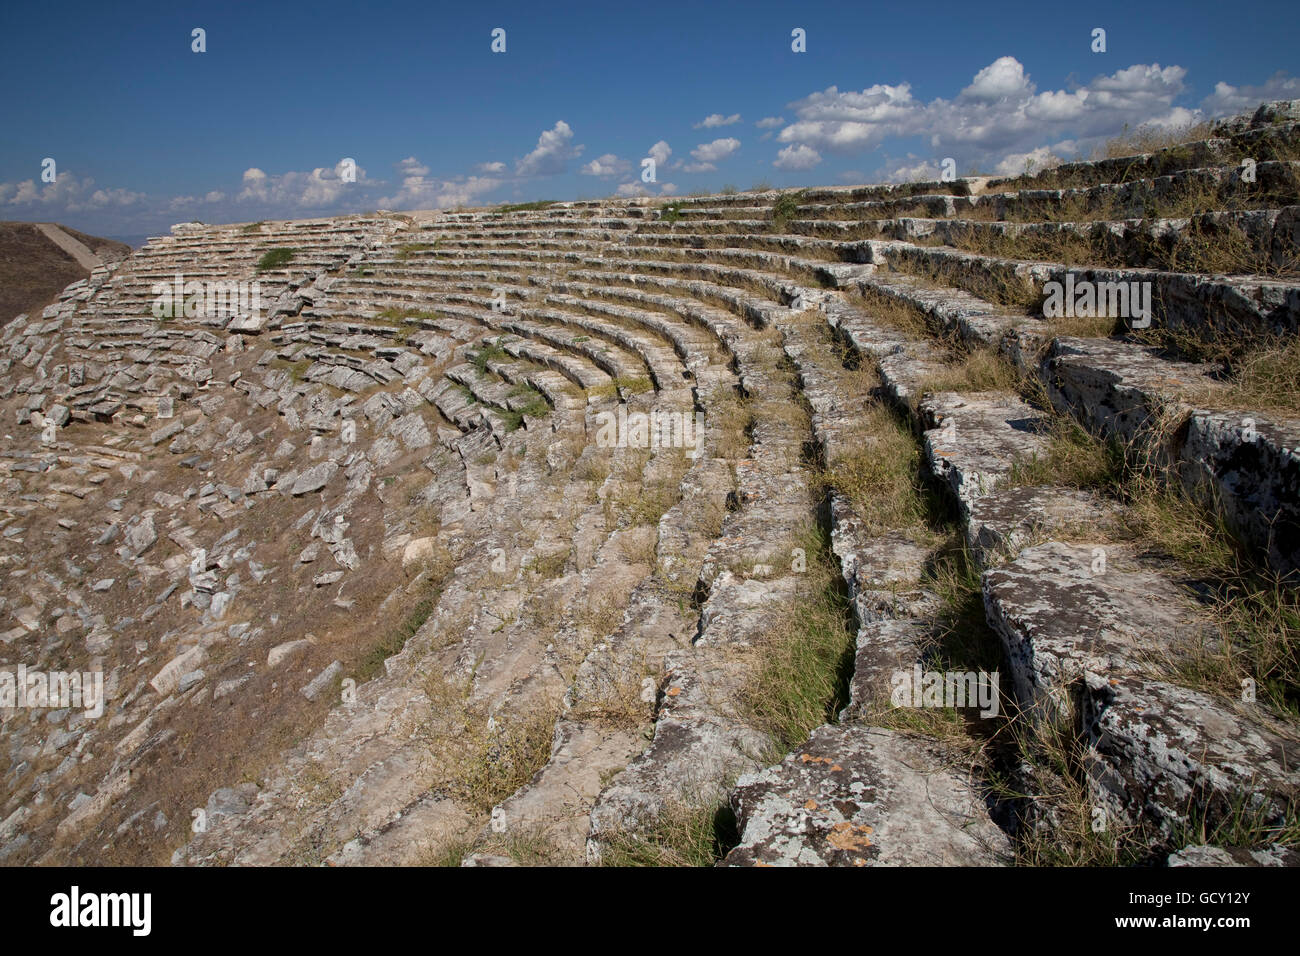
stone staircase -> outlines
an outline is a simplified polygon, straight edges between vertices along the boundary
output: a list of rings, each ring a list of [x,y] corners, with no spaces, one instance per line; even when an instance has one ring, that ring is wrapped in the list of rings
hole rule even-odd
[[[69,707],[0,708],[9,760],[0,790],[0,861],[351,864],[720,862],[726,865],[978,865],[1287,859],[1296,836],[1300,415],[1295,404],[1300,103],[1278,103],[1218,125],[1214,138],[1141,156],[1066,165],[1034,176],[649,200],[554,203],[535,210],[392,214],[223,227],[187,224],[65,290],[58,304],[4,326],[0,400],[15,419],[0,451],[0,656],[5,666],[103,672],[108,701],[100,718]],[[158,293],[181,282],[258,283],[262,309],[157,313]],[[1148,290],[1150,309],[1126,315],[1055,314],[1053,294],[1104,285]],[[1000,691],[992,714],[944,699],[944,674],[994,675]],[[636,420],[703,423],[696,441],[602,441]],[[939,697],[899,706],[899,685],[938,672]]]

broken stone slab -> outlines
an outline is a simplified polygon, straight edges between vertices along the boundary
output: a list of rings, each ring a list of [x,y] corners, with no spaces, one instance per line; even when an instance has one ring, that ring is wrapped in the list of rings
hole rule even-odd
[[[435,553],[438,539],[434,537],[421,537],[409,540],[406,544],[402,554],[402,561],[403,567],[408,568],[419,564],[432,558]]]
[[[1300,737],[1254,704],[1235,703],[1171,681],[1180,656],[1206,642],[1212,654],[1216,635],[1206,629],[1194,598],[1158,568],[1146,567],[1132,548],[1048,543],[1023,550],[1016,559],[984,573],[983,590],[989,625],[1003,638],[1018,698],[1034,719],[1064,720],[1089,748],[1085,757],[1092,797],[1114,817],[1131,823],[1146,820],[1168,835],[1184,824],[1196,809],[1217,821],[1243,800],[1254,810],[1280,817],[1281,808],[1300,794],[1300,772],[1292,769]]]
[[[195,670],[207,654],[202,646],[196,646],[176,656],[163,667],[149,683],[156,692],[165,697],[176,689],[182,676]]]
[[[1233,707],[1205,693],[1169,683],[1128,677],[1104,679],[1090,673],[1079,690],[1081,723],[1093,748],[1086,753],[1085,764],[1093,797],[1116,818],[1131,823],[1144,816],[1155,822],[1163,833],[1180,832],[1198,811],[1212,828],[1244,811],[1271,827],[1281,827],[1300,794],[1300,772],[1293,768],[1300,737],[1250,704]]]
[[[231,679],[219,682],[213,692],[213,700],[218,700],[236,691],[242,686],[252,679],[250,674],[239,678]]]
[[[1113,501],[1087,491],[1057,487],[1016,487],[999,489],[970,503],[966,531],[967,542],[980,566],[989,566],[1049,537],[1090,537],[1117,528],[1122,515],[1122,508]]]
[[[132,557],[139,557],[149,549],[157,540],[157,534],[151,514],[145,516],[127,529],[124,539],[125,546]]]
[[[869,720],[873,711],[889,708],[894,675],[911,671],[916,664],[924,662],[936,643],[936,629],[932,621],[909,619],[884,619],[865,622],[858,631],[853,675],[850,684],[850,701],[840,714],[841,720]]]
[[[324,488],[334,476],[340,467],[333,460],[323,462],[310,468],[298,475],[290,489],[290,495],[297,496],[318,491]]]
[[[1106,677],[1135,673],[1150,667],[1154,653],[1175,657],[1180,647],[1186,648],[1203,629],[1193,598],[1161,570],[1143,565],[1134,549],[1117,545],[1083,545],[1049,542],[1022,551],[1016,559],[983,574],[983,591],[989,622],[1002,638],[1006,648],[1018,698],[1027,705],[1040,705],[1088,672]]]
[[[1031,461],[1045,453],[1048,445],[1046,416],[1013,395],[937,393],[922,401],[920,408],[928,429],[924,434],[925,452],[928,465],[938,479],[949,487],[965,511],[975,499],[1010,481],[1017,464]]]
[[[592,813],[587,853],[589,860],[600,860],[602,842],[651,824],[677,803],[710,803],[720,797],[719,783],[735,773],[753,767],[768,743],[751,729],[733,721],[718,718],[683,721],[670,718],[657,721],[652,750],[631,764],[601,795]]]
[[[299,691],[310,701],[316,701],[320,695],[329,689],[335,680],[342,672],[341,662],[335,660]]]
[[[389,426],[389,433],[400,440],[406,448],[414,450],[430,446],[434,441],[422,416],[416,413],[408,413],[395,419]]]
[[[300,652],[312,645],[315,641],[305,638],[282,643],[272,648],[268,654],[267,663],[269,667],[275,667],[290,655]]]
[[[157,445],[181,433],[184,429],[185,425],[182,419],[172,419],[167,424],[152,432],[149,438],[151,444]]]
[[[210,795],[205,807],[207,822],[209,829],[224,818],[239,816],[251,809],[258,792],[257,784],[245,783],[234,787],[219,788]]]
[[[1205,496],[1220,503],[1235,530],[1269,554],[1272,565],[1284,574],[1295,575],[1300,569],[1300,421],[1267,421],[1261,414],[1196,411],[1189,420],[1178,475],[1194,494],[1205,495],[1206,487],[1214,489],[1214,496]]]
[[[208,612],[212,620],[221,620],[225,615],[228,610],[233,598],[232,594],[227,591],[221,591],[213,594]]]
[[[1171,867],[1291,867],[1300,866],[1300,852],[1278,844],[1271,844],[1263,848],[1224,847],[1209,845],[1188,846],[1170,855],[1165,864]]]
[[[729,866],[989,866],[1008,864],[1012,857],[1009,838],[990,818],[981,788],[938,742],[924,736],[849,724],[815,728],[807,741],[777,765],[740,777],[730,797],[741,835],[739,843],[722,862]]]

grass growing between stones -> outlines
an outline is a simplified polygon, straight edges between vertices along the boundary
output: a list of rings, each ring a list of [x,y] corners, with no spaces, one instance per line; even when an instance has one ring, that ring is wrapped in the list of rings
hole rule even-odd
[[[994,774],[993,791],[1000,799],[1020,802],[1021,823],[1015,844],[1016,864],[1026,866],[1130,866],[1142,863],[1150,853],[1136,828],[1124,827],[1103,814],[1088,790],[1085,768],[1086,751],[1068,719],[1060,717],[1032,722],[1027,715],[1018,714],[1006,725],[1018,768],[1015,778],[1005,773]],[[1027,782],[1032,793],[1022,792]]]
[[[804,199],[804,191],[782,193],[772,205],[772,230],[782,232],[786,230],[790,221],[797,218],[800,206]]]
[[[527,211],[539,211],[544,210],[556,204],[559,201],[549,200],[545,200],[514,204],[505,205],[498,207],[495,211],[501,213],[509,213]]]
[[[1218,642],[1202,644],[1168,663],[1180,682],[1222,696],[1225,700],[1241,701],[1244,680],[1254,680],[1257,699],[1292,719],[1300,718],[1300,599],[1293,582],[1284,581],[1267,566],[1264,556],[1251,553],[1233,533],[1220,510],[1146,474],[1135,474],[1121,490],[1127,535],[1157,553],[1168,556],[1197,577],[1203,591],[1203,613]]]
[[[454,568],[454,556],[444,548],[440,548],[428,561],[420,587],[419,596],[415,603],[397,624],[385,633],[358,665],[354,676],[358,683],[364,683],[384,673],[384,661],[402,650],[411,637],[423,626],[436,608],[445,580]]]
[[[1179,397],[1197,407],[1233,411],[1244,409],[1288,416],[1300,416],[1300,339],[1293,337],[1285,340],[1263,342],[1236,358],[1229,358],[1226,387],[1190,390]]]
[[[963,535],[954,529],[953,536],[936,554],[922,576],[921,585],[940,599],[940,606],[935,621],[937,669],[946,670],[994,672],[1002,670],[1005,664],[1004,652],[999,638],[988,624],[981,586],[981,569],[966,544]]]
[[[719,384],[711,392],[705,403],[708,410],[710,428],[717,431],[717,446],[713,451],[713,455],[732,461],[748,457],[750,444],[749,430],[753,423],[754,417],[751,401],[737,387],[727,384]]]
[[[1265,803],[1253,807],[1244,795],[1211,808],[1191,807],[1185,825],[1163,833],[1147,821],[1126,824],[1100,806],[1089,786],[1090,752],[1074,730],[1075,721],[1069,714],[1035,721],[1021,712],[1007,725],[1019,768],[1015,783],[1008,774],[996,774],[993,788],[1000,798],[1020,803],[1021,822],[1016,841],[1016,863],[1028,866],[1134,866],[1158,864],[1166,853],[1186,846],[1207,845],[1229,848],[1257,849],[1276,844],[1286,847],[1300,847],[1300,816],[1294,803],[1280,815]],[[1026,784],[1034,793],[1021,792]]]
[[[261,257],[255,267],[257,272],[261,272],[281,268],[285,266],[294,259],[297,251],[293,248],[277,247],[269,250]]]
[[[921,451],[909,427],[883,405],[874,405],[863,411],[864,429],[869,438],[861,450],[831,464],[822,474],[822,484],[837,490],[847,498],[868,535],[879,535],[891,531],[905,531],[910,534],[925,536],[930,526],[930,516],[935,513],[934,493],[921,474]]]
[[[551,407],[543,395],[530,385],[520,383],[508,392],[512,405],[501,412],[507,431],[514,431],[523,425],[525,416],[538,419],[550,413]]]
[[[480,376],[486,376],[488,372],[488,363],[495,361],[505,361],[510,359],[509,355],[495,340],[490,342],[486,341],[480,344],[471,360],[471,363]]]
[[[1099,492],[1123,505],[1118,529],[1098,530],[1095,539],[1137,542],[1148,552],[1165,558],[1195,579],[1203,615],[1217,641],[1203,643],[1162,664],[1179,683],[1222,696],[1226,700],[1241,701],[1243,680],[1254,680],[1258,700],[1284,715],[1300,718],[1300,597],[1291,581],[1284,581],[1269,567],[1266,555],[1255,553],[1235,534],[1221,507],[1213,499],[1193,495],[1166,480],[1144,452],[1099,438],[1068,416],[1054,414],[1050,420],[1050,441],[1047,455],[1015,465],[1011,480],[1017,484],[1066,486]]]
[[[654,387],[652,382],[648,376],[621,376],[612,378],[610,382],[589,389],[587,394],[601,398],[613,398],[651,391]]]
[[[726,805],[693,807],[677,803],[666,809],[655,821],[634,833],[621,831],[602,839],[600,865],[614,867],[697,867],[712,866],[725,856],[739,841],[734,815]]]
[[[919,649],[925,671],[1001,674],[1006,672],[1004,653],[999,638],[987,623],[981,587],[981,572],[959,531],[951,527],[949,540],[936,550],[918,585],[939,598],[928,636]],[[999,698],[999,714],[979,719],[970,708],[892,706],[887,689],[883,688],[866,703],[858,722],[906,732],[919,732],[943,742],[952,753],[965,755],[969,760],[983,762],[979,755],[987,743],[1006,726],[1005,701]]]
[[[1175,837],[1174,843],[1179,846],[1208,845],[1229,848],[1257,849],[1275,845],[1292,848],[1300,848],[1300,809],[1292,803],[1279,818],[1264,804],[1254,807],[1249,806],[1247,799],[1239,798],[1217,819],[1212,819],[1199,808],[1190,813],[1188,822]]]
[[[1197,216],[1169,247],[1154,249],[1145,266],[1176,272],[1236,275],[1248,274],[1280,279],[1293,279],[1300,275],[1300,250],[1286,240],[1276,239],[1272,248],[1262,247],[1235,224],[1219,224],[1206,217]]]
[[[1010,484],[1022,486],[1058,485],[1086,490],[1115,491],[1124,471],[1124,451],[1119,444],[1097,438],[1074,419],[1063,415],[1051,414],[1048,426],[1048,446],[1045,455],[1014,463],[1010,475]]]
[[[1094,159],[1120,158],[1155,152],[1161,149],[1170,148],[1207,139],[1213,134],[1210,122],[1198,122],[1168,127],[1142,125],[1131,129],[1127,123],[1121,134],[1106,141],[1095,151]]]
[[[436,243],[420,242],[406,243],[399,246],[395,256],[398,260],[403,261],[410,259],[416,253],[431,250],[436,247]]]
[[[925,379],[917,389],[918,397],[927,392],[939,392],[952,391],[966,393],[997,391],[1005,392],[1015,390],[1019,383],[1019,377],[1016,371],[1006,359],[990,348],[974,348],[960,351],[944,369]]]
[[[899,332],[915,338],[928,339],[935,335],[924,312],[906,302],[880,293],[870,289],[863,289],[848,295],[848,301],[866,313],[871,319]]]
[[[746,683],[741,697],[756,726],[769,735],[784,754],[800,744],[814,727],[833,721],[848,701],[848,681],[852,671],[855,642],[853,618],[838,567],[824,532],[809,532],[803,543],[808,567],[801,581],[801,595],[776,614],[759,650],[759,658]]]
[[[995,267],[963,272],[956,265],[919,258],[909,258],[892,262],[893,267],[928,282],[937,283],[962,289],[977,297],[1012,310],[1029,314],[1039,313],[1043,298],[1036,283],[1028,277],[1010,273],[1008,268]]]
[[[423,687],[431,703],[430,715],[417,732],[428,746],[439,772],[440,786],[456,803],[481,816],[526,784],[550,757],[554,726],[560,710],[556,702],[533,700],[525,710],[491,712],[486,704],[470,701],[472,677],[460,686],[440,674],[430,674]]]
[[[1015,233],[1008,231],[984,232],[968,231],[952,243],[955,248],[995,257],[1031,261],[1057,262],[1069,266],[1080,266],[1090,264],[1108,264],[1123,265],[1123,263],[1106,262],[1089,236],[1069,231],[1055,232],[1048,234],[1033,232]]]

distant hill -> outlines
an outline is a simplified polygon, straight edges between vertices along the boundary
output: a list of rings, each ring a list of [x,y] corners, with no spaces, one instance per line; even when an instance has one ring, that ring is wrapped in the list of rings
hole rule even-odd
[[[58,224],[4,221],[0,223],[0,325],[5,324],[20,313],[37,311],[49,304],[66,285],[88,275],[96,262],[118,260],[130,254],[132,248],[124,243],[88,235]]]

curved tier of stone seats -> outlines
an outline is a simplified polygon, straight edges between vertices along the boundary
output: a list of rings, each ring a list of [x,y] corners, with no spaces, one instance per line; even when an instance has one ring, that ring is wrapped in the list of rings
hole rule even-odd
[[[726,865],[998,864],[1030,858],[1034,835],[1074,839],[1055,804],[1058,781],[989,743],[998,736],[1059,727],[1069,742],[1075,786],[1152,861],[1243,813],[1273,828],[1295,818],[1297,724],[1286,710],[1232,699],[1187,677],[1189,662],[1215,640],[1201,608],[1210,588],[1124,537],[1129,503],[1032,471],[1071,421],[1229,526],[1289,596],[1300,557],[1299,425],[1285,409],[1240,406],[1229,366],[1195,362],[1129,327],[1042,317],[1048,281],[1152,282],[1152,334],[1197,333],[1247,355],[1295,336],[1300,285],[1270,276],[1164,271],[1151,247],[1228,228],[1284,273],[1294,249],[1294,104],[1216,126],[1212,139],[1143,156],[1063,166],[1034,176],[681,198],[534,204],[527,208],[212,227],[189,224],[66,290],[54,306],[4,327],[0,400],[17,425],[0,452],[0,608],[5,659],[100,667],[112,688],[102,724],[66,708],[1,713],[9,742],[0,859],[9,862],[361,863],[502,862],[540,845],[550,863],[613,862],[687,813],[733,813],[738,837]],[[802,742],[779,736],[752,702],[753,675],[811,586],[790,555],[820,527],[851,618],[835,695]],[[966,634],[1013,684],[993,734],[938,732],[892,705],[894,677],[930,665],[954,626],[941,573],[962,543],[979,581],[979,622]],[[902,422],[935,513],[892,520],[843,475],[896,448]],[[153,317],[154,283],[185,279],[260,282],[266,314]],[[637,413],[703,417],[697,447],[604,447],[610,422]],[[1090,268],[981,253],[1014,240],[1037,250],[1087,238],[1106,260]],[[1185,201],[1189,216],[1081,221],[1069,214],[1172,208]],[[968,361],[999,362],[995,388],[962,377]],[[258,259],[273,247],[298,250],[287,266],[257,272]]]

